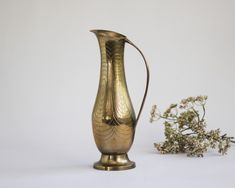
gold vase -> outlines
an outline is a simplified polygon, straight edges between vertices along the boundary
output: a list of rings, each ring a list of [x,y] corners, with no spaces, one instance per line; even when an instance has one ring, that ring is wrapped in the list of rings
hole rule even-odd
[[[123,170],[130,169],[135,167],[135,163],[129,160],[127,153],[129,150],[133,142],[135,133],[135,129],[141,113],[147,93],[149,82],[149,69],[145,57],[138,47],[135,45],[123,35],[116,32],[104,30],[91,30],[97,37],[99,44],[101,55],[101,64],[99,86],[97,95],[92,115],[93,135],[97,146],[102,155],[100,160],[94,164],[94,169],[105,170]],[[125,43],[129,43],[139,51],[143,58],[145,63],[147,74],[147,80],[144,95],[137,118],[135,115],[128,91],[125,77],[124,66],[124,49]]]

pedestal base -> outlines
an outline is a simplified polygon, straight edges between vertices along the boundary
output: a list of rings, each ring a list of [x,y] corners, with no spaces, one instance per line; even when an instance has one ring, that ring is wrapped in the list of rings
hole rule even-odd
[[[96,162],[93,167],[96,169],[101,170],[113,171],[114,170],[125,170],[135,168],[135,162],[130,161],[127,155],[128,154],[121,154],[113,155],[102,154],[101,157],[100,161]]]

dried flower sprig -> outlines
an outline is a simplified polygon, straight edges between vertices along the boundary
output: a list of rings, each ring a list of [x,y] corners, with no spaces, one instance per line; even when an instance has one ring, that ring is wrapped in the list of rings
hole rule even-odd
[[[207,96],[198,96],[196,97],[189,97],[185,99],[181,100],[180,104],[171,104],[163,114],[161,114],[156,105],[153,106],[150,115],[151,115],[150,120],[151,123],[160,119],[164,119],[165,132],[165,136],[166,140],[162,143],[153,143],[157,150],[163,154],[168,153],[187,153],[187,156],[194,156],[203,157],[203,154],[210,148],[214,149],[218,147],[218,152],[223,155],[227,153],[227,151],[231,144],[231,142],[235,143],[234,138],[233,137],[229,137],[225,134],[221,135],[220,129],[206,131],[206,126],[205,115],[206,113],[205,108]]]

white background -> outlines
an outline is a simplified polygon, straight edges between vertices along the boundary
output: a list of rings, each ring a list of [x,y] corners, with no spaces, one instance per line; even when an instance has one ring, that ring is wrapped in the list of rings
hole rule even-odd
[[[0,0],[0,188],[85,187],[91,186],[100,187],[187,187],[209,187],[234,186],[235,160],[235,147],[231,148],[229,155],[221,156],[214,151],[210,151],[203,159],[188,158],[184,155],[159,155],[153,147],[153,142],[159,142],[164,140],[162,123],[149,124],[148,120],[151,107],[156,102],[163,111],[171,102],[177,102],[182,98],[189,96],[208,95],[207,114],[208,129],[219,128],[230,135],[235,135],[234,117],[235,93],[235,0],[148,0],[143,1],[119,0],[96,0]],[[98,43],[94,35],[88,31],[92,29],[105,29],[117,31],[125,35],[142,49],[150,65],[151,75],[150,87],[146,103],[138,125],[134,143],[128,156],[137,163],[137,167],[133,170],[117,172],[106,172],[94,170],[91,166],[100,156],[93,139],[91,124],[91,114],[98,87],[100,59]],[[143,93],[146,75],[141,57],[135,49],[127,45],[125,51],[125,59],[126,73],[130,95],[137,113]]]

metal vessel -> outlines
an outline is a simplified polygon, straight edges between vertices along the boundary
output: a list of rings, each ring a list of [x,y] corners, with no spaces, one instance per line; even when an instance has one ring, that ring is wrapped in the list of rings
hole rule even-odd
[[[94,139],[97,146],[102,155],[100,160],[94,164],[94,169],[105,170],[123,170],[130,169],[135,167],[135,163],[129,160],[127,153],[129,150],[133,142],[135,133],[135,129],[141,113],[146,98],[149,82],[149,70],[148,65],[144,56],[140,49],[129,40],[128,40],[126,36],[116,32],[104,30],[91,30],[97,37],[99,43],[101,58],[101,64],[99,86],[97,95],[92,115],[92,122]],[[147,78],[144,96],[137,117],[136,117],[127,88],[124,69],[124,48],[126,42],[133,46],[139,51],[143,58],[145,63],[147,74]]]

